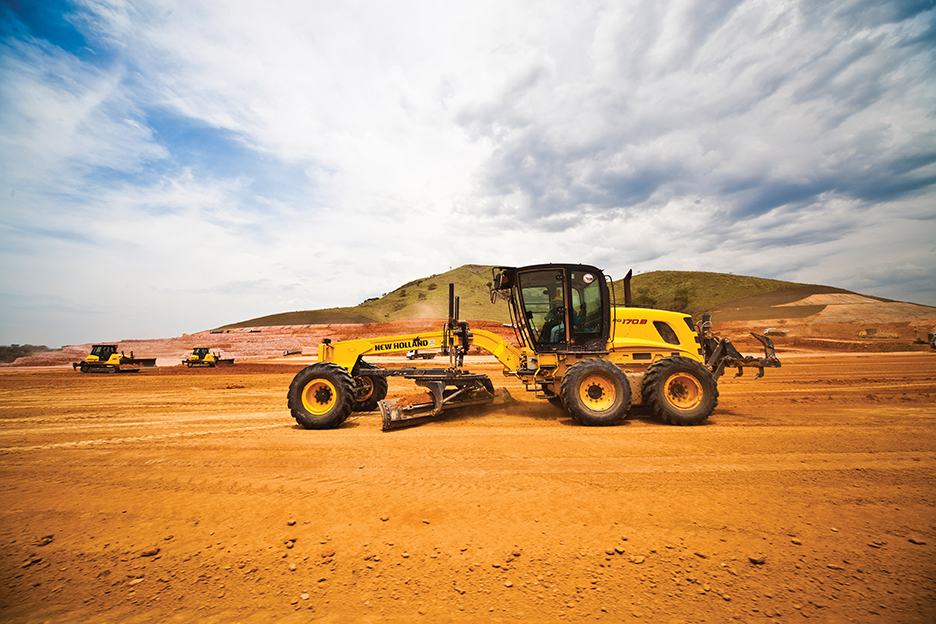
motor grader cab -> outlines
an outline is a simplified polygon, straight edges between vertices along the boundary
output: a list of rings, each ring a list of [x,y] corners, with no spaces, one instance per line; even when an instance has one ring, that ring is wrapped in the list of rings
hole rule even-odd
[[[584,352],[602,352],[606,349],[611,327],[609,290],[602,273],[596,268],[577,265],[539,265],[520,269],[499,267],[494,270],[492,303],[499,294],[507,295],[515,327],[520,327],[524,342],[532,351],[540,353]]]
[[[598,267],[573,264],[544,264],[518,268],[498,267],[493,270],[492,303],[500,296],[507,299],[517,340],[515,344],[491,332],[469,329],[467,321],[458,320],[458,300],[450,283],[448,319],[440,332],[333,342],[326,338],[319,347],[318,362],[297,373],[288,391],[288,405],[295,420],[308,430],[338,427],[352,412],[380,409],[385,431],[439,415],[443,410],[489,402],[494,398],[494,387],[487,375],[473,374],[463,368],[464,356],[472,345],[488,351],[504,365],[503,375],[517,377],[529,391],[566,410],[578,423],[591,426],[612,425],[627,417],[632,406],[645,405],[663,421],[681,426],[704,423],[718,403],[717,379],[727,367],[759,366],[779,366],[769,339],[764,336],[765,358],[742,357],[727,340],[714,337],[710,322],[694,326],[690,315],[630,306],[630,272],[624,281],[625,306],[615,306],[608,279]],[[383,369],[365,361],[364,356],[407,352],[416,349],[437,349],[450,360],[447,369]],[[404,376],[427,390],[426,399],[417,402],[386,399],[388,376]]]

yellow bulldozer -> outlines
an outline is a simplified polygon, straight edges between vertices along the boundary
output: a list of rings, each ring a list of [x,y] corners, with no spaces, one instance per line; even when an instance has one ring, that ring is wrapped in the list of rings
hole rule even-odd
[[[230,366],[234,364],[234,358],[222,359],[220,352],[212,353],[209,347],[194,347],[192,354],[181,361],[182,365],[189,367],[209,367],[213,368],[217,366]]]
[[[708,419],[718,402],[717,381],[726,368],[737,368],[740,377],[744,367],[756,367],[761,378],[765,368],[781,366],[769,337],[751,333],[765,346],[764,358],[742,356],[727,338],[716,338],[708,313],[696,326],[688,314],[631,306],[630,271],[624,279],[624,306],[616,306],[607,276],[597,267],[574,264],[543,264],[524,267],[496,267],[493,271],[492,304],[499,297],[507,298],[517,344],[488,331],[470,329],[467,321],[458,320],[459,302],[450,283],[448,320],[438,332],[333,342],[326,338],[319,347],[318,360],[295,375],[288,392],[288,405],[295,420],[306,429],[336,428],[353,412],[380,409],[384,431],[428,420],[448,409],[486,403],[494,400],[494,387],[489,377],[463,369],[464,356],[472,346],[489,352],[504,366],[503,375],[519,378],[527,390],[566,410],[576,422],[588,426],[615,425],[628,416],[633,406],[645,405],[662,421],[676,425],[697,425]],[[403,353],[416,349],[437,349],[450,360],[447,368],[380,368],[364,360],[364,356]],[[386,398],[389,376],[401,376],[428,390],[424,401],[413,403]]]
[[[156,366],[156,358],[136,358],[131,350],[130,356],[126,356],[122,351],[118,353],[118,346],[111,344],[93,345],[90,354],[81,361],[72,364],[74,370],[79,370],[83,373],[96,372],[112,373],[123,372],[135,372],[142,368],[152,368]]]

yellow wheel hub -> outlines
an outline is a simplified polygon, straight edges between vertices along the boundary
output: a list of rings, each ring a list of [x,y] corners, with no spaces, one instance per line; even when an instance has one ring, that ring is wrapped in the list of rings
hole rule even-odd
[[[302,402],[305,409],[310,413],[316,415],[323,415],[330,411],[336,404],[338,395],[335,386],[330,382],[324,379],[316,379],[306,385],[302,392]]]
[[[703,397],[703,389],[700,383],[696,377],[687,373],[677,372],[666,379],[664,386],[664,394],[668,402],[674,407],[681,410],[690,410],[695,408],[701,404]]]
[[[617,390],[614,384],[604,376],[593,374],[585,378],[579,387],[579,395],[583,403],[591,410],[600,412],[610,409],[615,403],[617,396]]]

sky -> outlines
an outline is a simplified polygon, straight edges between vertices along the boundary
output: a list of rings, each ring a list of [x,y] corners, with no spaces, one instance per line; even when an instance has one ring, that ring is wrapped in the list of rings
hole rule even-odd
[[[592,263],[618,279],[630,269],[715,271],[835,286],[870,295],[936,306],[936,1],[654,0],[408,1],[224,0],[0,0],[0,344],[69,344],[176,336],[277,312],[355,305],[411,281],[469,263],[515,266],[547,262]]]

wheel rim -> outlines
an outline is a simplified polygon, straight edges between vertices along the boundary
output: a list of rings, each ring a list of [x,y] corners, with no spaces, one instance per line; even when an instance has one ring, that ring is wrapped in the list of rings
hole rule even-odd
[[[372,379],[368,377],[360,377],[360,386],[358,393],[357,401],[360,402],[368,400],[373,396],[375,389],[374,383]]]
[[[682,410],[690,410],[699,406],[703,399],[704,392],[701,384],[695,376],[687,373],[677,372],[669,377],[664,384],[664,393],[667,400],[673,407]]]
[[[591,410],[600,412],[608,410],[615,404],[617,397],[617,388],[609,379],[601,375],[593,374],[585,378],[579,387],[579,396],[583,404]]]
[[[322,415],[327,413],[336,405],[338,395],[335,386],[327,380],[323,379],[316,379],[306,385],[302,393],[302,399],[303,405],[308,412],[315,415]]]

